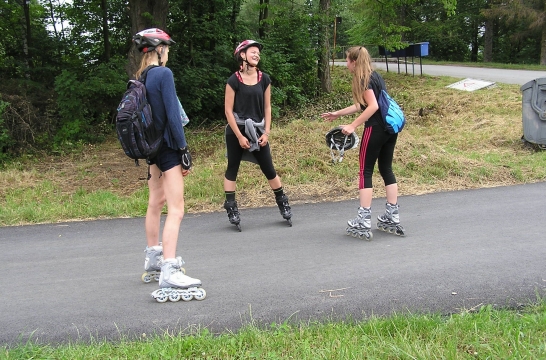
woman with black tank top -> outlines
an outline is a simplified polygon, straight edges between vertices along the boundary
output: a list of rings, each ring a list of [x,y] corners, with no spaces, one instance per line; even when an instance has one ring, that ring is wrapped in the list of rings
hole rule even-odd
[[[404,236],[404,228],[400,225],[398,199],[398,188],[395,176],[392,169],[393,156],[398,134],[390,134],[385,131],[383,121],[377,100],[382,90],[386,90],[386,85],[381,75],[373,70],[370,55],[365,47],[351,47],[346,52],[347,69],[353,74],[352,85],[352,93],[354,104],[341,110],[320,114],[327,121],[332,121],[342,116],[360,113],[350,124],[341,125],[343,133],[347,135],[352,134],[358,126],[365,124],[360,147],[359,160],[360,167],[359,174],[359,199],[360,205],[356,218],[348,221],[347,234],[363,239],[371,240],[373,236],[371,229],[371,209],[373,193],[372,178],[374,168],[376,161],[384,182],[387,202],[385,212],[378,216],[377,226],[379,230],[390,232],[400,236]]]
[[[272,160],[269,142],[271,126],[271,81],[269,75],[261,71],[257,67],[263,45],[253,40],[245,40],[239,44],[235,50],[234,54],[239,64],[239,70],[230,76],[227,82],[225,90],[225,113],[228,123],[225,136],[227,151],[228,163],[224,180],[225,201],[224,205],[230,222],[241,232],[240,219],[236,197],[236,180],[241,160],[247,160],[258,164],[274,193],[277,205],[283,218],[287,220],[290,226],[292,225],[291,219],[292,215],[286,194],[284,193],[280,177],[276,173]]]

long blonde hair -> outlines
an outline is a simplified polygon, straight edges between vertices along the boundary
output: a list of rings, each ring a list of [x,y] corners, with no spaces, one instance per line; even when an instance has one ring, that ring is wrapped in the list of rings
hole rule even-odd
[[[363,96],[364,91],[368,89],[371,75],[373,71],[371,64],[371,59],[368,50],[364,47],[355,46],[350,48],[345,52],[349,60],[356,62],[353,74],[352,85],[352,94],[355,104],[359,104],[366,106]]]
[[[140,76],[145,69],[151,64],[159,61],[158,54],[155,50],[142,54],[142,56],[139,67],[135,74],[135,79],[139,79]]]

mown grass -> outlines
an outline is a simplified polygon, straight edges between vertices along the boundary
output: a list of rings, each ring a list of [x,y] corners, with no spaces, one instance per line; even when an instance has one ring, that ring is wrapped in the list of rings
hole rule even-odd
[[[58,346],[39,345],[29,342],[13,348],[0,347],[0,359],[337,359],[546,359],[546,301],[517,310],[496,309],[488,305],[474,311],[466,311],[446,316],[438,314],[397,314],[387,317],[372,317],[364,321],[317,322],[301,324],[284,323],[271,325],[267,330],[251,324],[244,327],[237,334],[229,333],[214,335],[205,329],[195,330],[193,334],[167,334],[151,336],[143,336],[137,341],[126,339],[115,343],[97,340],[90,343],[84,342]]]

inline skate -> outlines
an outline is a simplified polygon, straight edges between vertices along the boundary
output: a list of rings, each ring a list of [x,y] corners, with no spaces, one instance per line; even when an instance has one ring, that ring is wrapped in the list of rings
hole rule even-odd
[[[158,246],[146,247],[145,252],[146,254],[144,267],[145,271],[141,277],[141,278],[144,283],[150,283],[152,280],[159,281],[161,270],[161,262],[163,259],[163,249],[161,243]],[[185,269],[181,267],[180,270],[185,274]],[[180,256],[181,265],[184,263]]]
[[[224,208],[227,212],[228,218],[231,224],[234,224],[237,228],[238,231],[241,232],[240,220],[240,216],[236,201],[228,201],[226,200],[224,204]]]
[[[283,195],[277,198],[276,197],[276,202],[283,218],[288,222],[289,226],[292,226],[292,221],[291,219],[292,215],[291,208],[288,201],[288,197],[284,194]]]
[[[180,300],[189,301],[195,298],[197,300],[203,300],[206,296],[206,291],[201,288],[201,281],[190,277],[184,274],[181,267],[183,263],[182,258],[178,257],[174,259],[162,262],[161,269],[161,274],[159,280],[160,289],[155,291],[150,295],[158,302],[163,303],[167,301],[176,302]]]
[[[399,214],[399,208],[398,204],[391,204],[387,202],[385,212],[381,215],[378,216],[377,228],[382,231],[394,234],[400,236],[405,236],[405,229],[400,225]]]
[[[145,283],[150,283],[152,280],[159,281],[159,278],[161,270],[160,263],[163,258],[163,249],[161,244],[156,246],[148,247],[144,250],[145,254],[145,260],[144,269],[145,271],[141,277],[142,281]]]
[[[348,221],[348,226],[346,230],[347,235],[349,235],[359,239],[363,239],[369,241],[371,241],[373,237],[373,233],[371,231],[371,209],[367,208],[359,207],[357,217],[353,219]]]

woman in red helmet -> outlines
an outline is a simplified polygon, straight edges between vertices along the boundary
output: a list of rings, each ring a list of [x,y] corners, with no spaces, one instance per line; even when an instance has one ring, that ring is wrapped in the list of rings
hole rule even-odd
[[[269,184],[275,195],[276,202],[283,218],[287,220],[290,226],[292,214],[288,201],[288,197],[284,193],[281,181],[275,170],[272,160],[269,144],[269,140],[271,125],[271,81],[269,75],[260,71],[257,67],[260,60],[260,52],[264,46],[253,40],[245,40],[238,45],[234,52],[235,57],[239,64],[240,69],[228,78],[225,90],[225,113],[228,124],[226,131],[226,142],[228,162],[224,180],[225,200],[224,207],[227,212],[230,223],[235,224],[240,232],[241,231],[238,207],[235,197],[236,189],[236,180],[241,160],[247,160],[258,163]]]
[[[158,129],[164,129],[163,143],[157,155],[149,161],[149,197],[145,223],[147,242],[143,280],[148,281],[160,271],[159,282],[160,288],[193,288],[201,286],[201,281],[185,275],[181,268],[183,262],[181,257],[176,257],[176,250],[181,221],[184,215],[184,177],[188,174],[191,167],[191,157],[187,150],[187,145],[181,117],[180,107],[175,88],[173,73],[166,65],[168,58],[170,45],[175,43],[167,33],[159,29],[154,28],[141,31],[133,37],[133,41],[138,49],[143,55],[135,77],[146,83],[147,99],[151,106],[154,123]],[[162,246],[159,239],[161,211],[166,203],[168,210],[162,235]]]

